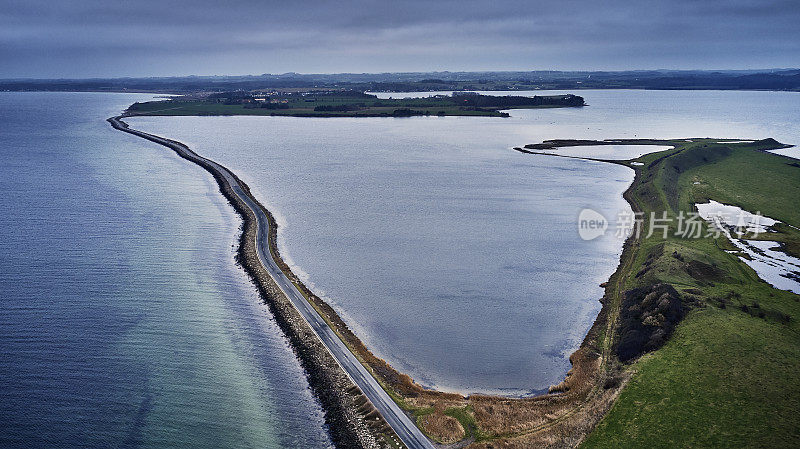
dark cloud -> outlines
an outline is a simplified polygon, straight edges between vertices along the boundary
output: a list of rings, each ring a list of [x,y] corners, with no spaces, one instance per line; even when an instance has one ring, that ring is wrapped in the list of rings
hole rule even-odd
[[[139,0],[135,2],[0,0],[0,77],[67,77],[304,72],[362,72],[452,70],[524,70],[547,69],[578,70],[680,68],[760,68],[797,66],[800,59],[800,11],[795,0],[779,1],[703,0],[575,1],[360,1],[197,1]]]

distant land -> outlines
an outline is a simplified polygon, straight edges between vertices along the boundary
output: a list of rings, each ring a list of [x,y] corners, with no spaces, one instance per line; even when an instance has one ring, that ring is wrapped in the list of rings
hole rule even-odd
[[[441,72],[307,74],[290,73],[237,76],[193,76],[138,78],[56,79],[0,79],[0,91],[88,91],[111,92],[150,92],[170,94],[182,94],[200,92],[220,92],[238,90],[279,89],[331,89],[396,92],[411,91],[511,90],[640,89],[669,90],[765,90],[800,91],[800,69],[738,70],[726,71],[662,70],[636,71],[586,71],[462,72]]]
[[[425,98],[381,99],[374,95],[354,90],[314,90],[287,92],[273,90],[261,91],[235,91],[206,94],[188,94],[161,101],[134,103],[125,112],[125,116],[148,115],[152,116],[239,115],[256,115],[314,117],[400,117],[423,116],[483,116],[506,117],[510,115],[502,109],[523,109],[585,106],[584,97],[569,94],[565,95],[533,96],[498,96],[456,91],[449,95],[435,95]]]

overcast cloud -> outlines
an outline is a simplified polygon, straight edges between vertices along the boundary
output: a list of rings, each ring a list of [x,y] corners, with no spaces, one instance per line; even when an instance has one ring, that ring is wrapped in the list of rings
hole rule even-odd
[[[167,0],[107,1],[76,1],[0,0],[0,77],[102,77],[280,73],[292,71],[307,73],[463,70],[549,70],[702,69],[744,69],[800,66],[800,3],[796,0],[766,1],[719,0],[559,1],[306,1],[171,1]]]

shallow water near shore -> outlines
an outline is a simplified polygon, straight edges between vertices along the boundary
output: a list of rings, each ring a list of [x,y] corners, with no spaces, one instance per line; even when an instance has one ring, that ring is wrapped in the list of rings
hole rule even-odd
[[[519,154],[510,148],[547,139],[667,138],[716,136],[726,138],[772,138],[796,144],[800,96],[793,93],[735,92],[580,91],[591,107],[512,111],[510,119],[464,117],[388,119],[257,117],[139,117],[128,120],[134,127],[185,142],[200,153],[229,167],[250,185],[255,195],[278,216],[280,249],[299,275],[317,292],[324,296],[377,354],[424,385],[451,391],[522,395],[536,393],[561,380],[569,367],[568,356],[579,344],[599,310],[600,286],[616,268],[622,241],[611,235],[586,243],[578,237],[575,220],[583,207],[600,211],[610,220],[629,208],[621,197],[634,172],[614,165]]]
[[[233,256],[240,220],[219,193],[212,176],[164,148],[112,129],[104,120],[133,102],[153,98],[149,95],[60,93],[0,93],[0,150],[4,161],[0,166],[0,234],[0,398],[0,446],[6,448],[40,447],[247,448],[331,447],[320,406],[310,393],[302,368],[244,273],[235,266]]]

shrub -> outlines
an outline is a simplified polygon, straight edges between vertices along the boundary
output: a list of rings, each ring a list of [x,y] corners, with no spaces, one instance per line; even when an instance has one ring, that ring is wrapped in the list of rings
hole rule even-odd
[[[663,345],[671,335],[675,327],[685,314],[680,295],[670,284],[656,284],[646,287],[636,288],[625,292],[620,311],[620,326],[619,339],[616,344],[615,351],[621,361],[628,361],[650,351],[657,349]]]
[[[407,108],[398,108],[400,109],[395,109],[392,114],[392,116],[397,117],[402,117],[419,116],[423,115],[423,111],[414,110]]]

